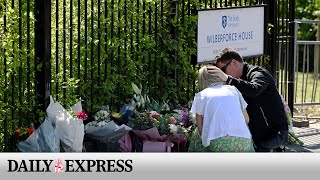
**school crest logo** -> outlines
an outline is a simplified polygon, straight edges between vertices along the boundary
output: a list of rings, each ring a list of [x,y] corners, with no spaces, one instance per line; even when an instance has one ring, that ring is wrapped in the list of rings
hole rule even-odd
[[[222,26],[224,29],[227,25],[227,16],[222,16]]]

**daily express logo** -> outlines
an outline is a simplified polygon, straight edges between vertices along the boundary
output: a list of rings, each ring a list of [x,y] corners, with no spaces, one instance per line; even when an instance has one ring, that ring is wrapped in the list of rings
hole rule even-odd
[[[50,167],[54,167],[54,172],[58,173],[63,172],[130,172],[134,169],[132,165],[133,161],[131,160],[78,160],[64,160],[64,164],[61,159],[57,159],[54,164],[54,160],[18,160],[20,161],[14,160],[7,160],[8,164],[8,172],[52,172]]]

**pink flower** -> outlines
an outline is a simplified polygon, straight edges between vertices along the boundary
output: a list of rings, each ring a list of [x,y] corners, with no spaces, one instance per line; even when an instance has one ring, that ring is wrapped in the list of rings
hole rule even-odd
[[[160,114],[155,111],[151,111],[150,113],[150,117],[157,119],[159,118]]]
[[[169,124],[175,124],[176,122],[175,118],[174,117],[170,117],[169,122]]]
[[[160,115],[159,113],[156,113],[154,116],[155,119],[158,119]]]
[[[78,111],[75,115],[76,117],[82,119],[83,121],[87,119],[88,118],[87,114],[83,111],[79,112]]]

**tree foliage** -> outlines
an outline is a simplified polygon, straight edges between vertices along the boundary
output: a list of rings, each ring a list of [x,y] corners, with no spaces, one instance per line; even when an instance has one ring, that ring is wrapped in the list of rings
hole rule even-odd
[[[320,18],[316,17],[315,13],[316,11],[320,11],[320,1],[314,0],[296,0],[296,5],[295,18],[297,19],[301,19],[314,20],[318,18],[320,21]],[[315,40],[317,28],[316,24],[301,24],[298,30],[298,39],[305,40]]]

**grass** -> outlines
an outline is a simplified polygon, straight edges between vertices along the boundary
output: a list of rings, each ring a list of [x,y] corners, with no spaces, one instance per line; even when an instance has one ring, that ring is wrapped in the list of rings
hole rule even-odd
[[[317,81],[314,80],[314,74],[313,72],[309,73],[305,73],[299,72],[295,74],[294,94],[294,103],[312,102],[316,102],[320,103],[320,76]],[[285,75],[280,73],[279,76],[280,76],[279,91],[282,92],[287,88],[287,83],[284,79],[281,83],[281,76]],[[297,81],[295,80],[298,79]],[[280,93],[283,94],[285,93]]]
[[[307,74],[307,73],[303,74],[302,72],[297,72],[299,73],[295,73],[295,80],[296,78],[299,80],[295,81],[294,88],[294,103],[297,104],[307,102],[313,102],[320,103],[320,76],[318,79],[317,85],[316,87],[316,82],[314,79],[314,73],[312,72]],[[294,116],[301,116],[316,117],[320,117],[320,105],[302,105],[304,106],[295,105],[294,108],[294,113],[293,111]],[[279,90],[281,93],[281,89],[285,90],[285,85],[283,81],[282,86],[279,83]],[[282,76],[281,72],[279,75],[281,81],[281,74]]]
[[[295,91],[295,103],[308,102],[319,102],[320,104],[320,81],[318,76],[318,80],[315,80],[315,74],[313,73],[305,73],[303,76],[303,73],[299,72],[294,74],[297,76],[298,82],[297,80],[297,84],[295,84],[295,88],[297,88]]]

